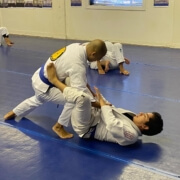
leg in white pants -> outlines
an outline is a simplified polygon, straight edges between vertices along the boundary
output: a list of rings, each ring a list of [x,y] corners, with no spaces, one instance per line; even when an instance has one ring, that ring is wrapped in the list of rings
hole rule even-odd
[[[74,108],[72,112],[71,120],[72,126],[75,132],[81,137],[89,130],[89,126],[90,128],[92,123],[91,120],[91,104],[90,100],[88,96],[83,96],[83,95],[79,97],[78,97],[75,103],[76,103]]]
[[[89,127],[91,116],[91,102],[89,96],[84,93],[76,88],[66,87],[64,90],[63,94],[66,100],[71,103],[74,103],[74,107],[72,111],[71,117],[71,121],[74,131],[79,135],[86,133],[86,132]]]
[[[89,96],[79,90],[76,89],[71,87],[66,87],[64,90],[63,94],[66,100],[71,103],[74,103],[74,108],[71,115],[71,123],[74,130],[81,138],[85,133],[87,133],[90,127],[96,125],[99,120],[99,115],[100,113],[98,111],[91,107],[91,102]],[[97,113],[94,112],[96,111]]]
[[[58,123],[66,127],[70,124],[71,119],[71,115],[75,105],[75,101],[77,97],[81,96],[83,93],[83,92],[74,88],[70,88],[72,89],[70,91],[68,87],[64,94],[63,94],[65,97],[67,101],[67,103],[65,104],[62,112],[58,119]],[[70,78],[66,78],[65,84],[68,86],[70,86]],[[91,92],[89,91],[85,92],[89,95],[89,97],[93,98],[93,96]]]
[[[50,88],[46,93],[41,93],[37,90],[34,87],[35,93],[35,95],[30,98],[27,99],[22,102],[17,106],[13,109],[13,111],[16,115],[17,116],[24,116],[33,111],[34,109],[43,104],[50,101],[56,104],[64,104],[65,102],[65,100],[61,92],[57,88],[53,87],[54,88]]]
[[[117,64],[121,63],[125,61],[124,58],[123,50],[122,45],[123,44],[117,43],[114,44],[114,49],[116,58]]]

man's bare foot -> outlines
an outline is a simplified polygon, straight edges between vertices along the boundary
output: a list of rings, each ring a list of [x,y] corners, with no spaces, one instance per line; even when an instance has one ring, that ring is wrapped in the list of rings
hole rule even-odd
[[[8,112],[4,117],[4,120],[8,120],[12,119],[16,117],[16,114],[12,111]]]
[[[58,123],[56,123],[52,128],[55,133],[61,138],[64,139],[68,139],[73,137],[73,134],[70,133],[66,131],[62,125]]]
[[[130,74],[127,70],[123,69],[125,70],[120,70],[120,74],[122,74],[128,76]]]
[[[110,61],[106,61],[105,64],[105,72],[108,72],[109,70],[109,65]]]
[[[124,58],[126,64],[130,64],[130,61],[126,58]]]

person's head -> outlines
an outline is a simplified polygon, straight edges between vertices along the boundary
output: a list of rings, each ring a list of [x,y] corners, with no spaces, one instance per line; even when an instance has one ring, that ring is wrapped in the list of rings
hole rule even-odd
[[[86,45],[87,58],[89,62],[91,62],[99,60],[104,56],[105,56],[105,55],[107,51],[106,45],[105,45],[104,41],[97,39],[95,40],[94,40],[90,42]]]
[[[160,114],[156,112],[148,113],[141,113],[143,112],[140,113],[133,117],[133,121],[141,131],[142,134],[146,135],[151,136],[155,135],[159,133],[163,130],[163,121]]]

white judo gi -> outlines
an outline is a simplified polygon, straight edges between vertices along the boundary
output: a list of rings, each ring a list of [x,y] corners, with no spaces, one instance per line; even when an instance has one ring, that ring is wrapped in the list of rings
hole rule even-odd
[[[43,82],[40,76],[40,72],[43,68],[44,72],[43,73],[44,77],[47,78],[47,74],[46,69],[48,63],[52,63],[53,62],[55,66],[58,78],[61,81],[65,80],[65,78],[70,77],[71,81],[71,87],[74,87],[88,94],[90,93],[89,89],[86,87],[87,85],[86,71],[87,65],[87,61],[86,46],[82,45],[78,43],[75,43],[70,45],[65,48],[63,48],[56,52],[52,54],[52,55],[47,61],[44,66],[44,67],[42,67],[37,70],[32,77],[32,86],[35,92],[35,95],[30,98],[27,99],[14,108],[13,111],[17,116],[25,116],[39,106],[46,102],[50,101],[57,104],[65,104],[64,108],[58,120],[59,123],[65,126],[68,126],[70,119],[72,110],[75,104],[71,103],[65,103],[64,97],[63,96],[59,89],[55,87],[51,87],[47,84]],[[92,102],[95,101],[92,96],[91,98]]]
[[[6,27],[0,27],[0,46],[1,46],[4,38],[3,35],[4,35],[8,36],[9,34],[9,33]]]
[[[112,106],[107,105],[103,106],[99,109],[91,107],[91,103],[89,97],[84,93],[74,88],[68,87],[67,86],[64,90],[63,94],[66,100],[70,102],[75,104],[75,106],[72,112],[71,122],[74,130],[80,137],[89,138],[90,138],[92,134],[94,134],[94,138],[103,141],[113,142],[123,146],[128,145],[135,143],[138,139],[138,137],[142,135],[140,129],[133,123],[134,122],[122,113],[128,113],[132,115],[136,114],[132,112],[121,108],[117,108]]]
[[[99,61],[103,61],[106,60],[110,61],[109,65],[109,69],[114,69],[118,68],[120,63],[125,62],[123,52],[122,44],[118,43],[114,43],[114,44],[108,41],[105,41],[106,46],[107,48],[107,52],[105,56]],[[91,69],[98,69],[96,60],[95,62],[88,62],[89,65]]]

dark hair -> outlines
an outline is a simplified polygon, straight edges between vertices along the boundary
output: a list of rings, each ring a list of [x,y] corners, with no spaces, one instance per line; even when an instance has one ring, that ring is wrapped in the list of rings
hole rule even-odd
[[[155,135],[159,133],[163,130],[163,121],[160,114],[156,112],[152,112],[153,116],[153,117],[148,120],[150,121],[145,124],[150,128],[147,130],[142,130],[142,134],[146,135],[151,136]]]

